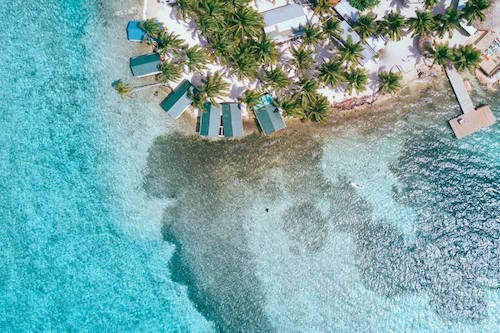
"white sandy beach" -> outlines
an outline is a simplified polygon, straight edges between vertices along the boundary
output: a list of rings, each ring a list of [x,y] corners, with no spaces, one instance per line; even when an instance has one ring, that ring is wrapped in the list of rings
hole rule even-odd
[[[375,94],[378,90],[378,73],[383,70],[389,70],[401,72],[406,83],[416,79],[419,68],[424,68],[423,63],[424,59],[418,49],[418,40],[408,34],[399,41],[388,41],[380,53],[379,61],[371,60],[363,66],[369,74],[369,82],[366,90],[358,94],[354,93],[350,95],[345,93],[345,86],[337,89],[323,88],[318,91],[326,96],[331,103],[337,103],[355,97],[369,96]],[[181,19],[177,18],[175,6],[163,5],[154,0],[145,0],[145,18],[156,18],[165,25],[168,31],[178,34],[191,46],[202,45],[194,21],[185,22]],[[380,19],[391,11],[399,10],[406,18],[414,16],[416,10],[424,8],[422,3],[410,3],[405,7],[397,5],[391,0],[383,0],[372,10]],[[249,88],[255,88],[256,83],[240,81],[234,76],[225,75],[226,79],[231,85],[229,100],[235,100],[243,95],[245,90]],[[255,0],[251,5],[260,12],[287,4],[288,0],[278,0],[274,2],[266,0]],[[469,37],[459,31],[455,31],[452,38],[449,42],[450,46],[464,44]],[[452,4],[452,0],[444,0],[434,9],[434,13],[441,13]],[[190,79],[195,84],[200,82],[202,76],[198,74],[184,74],[184,78]],[[208,67],[209,72],[224,72],[224,68],[220,65],[211,63]],[[282,57],[285,61],[289,57],[288,44],[281,45]],[[311,9],[305,6],[306,15],[311,22],[316,21]]]

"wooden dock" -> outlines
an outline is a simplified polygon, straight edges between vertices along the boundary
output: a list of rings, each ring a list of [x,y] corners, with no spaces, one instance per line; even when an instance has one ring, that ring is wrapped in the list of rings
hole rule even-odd
[[[488,104],[481,106],[476,109],[468,93],[462,78],[453,66],[446,66],[446,73],[448,77],[461,108],[463,112],[463,114],[449,121],[449,123],[456,137],[460,139],[476,132],[483,128],[493,125],[496,121],[496,120]]]
[[[446,73],[448,77],[454,91],[463,113],[471,112],[475,111],[475,108],[469,94],[466,89],[463,79],[457,71],[454,66],[451,65],[446,67]]]

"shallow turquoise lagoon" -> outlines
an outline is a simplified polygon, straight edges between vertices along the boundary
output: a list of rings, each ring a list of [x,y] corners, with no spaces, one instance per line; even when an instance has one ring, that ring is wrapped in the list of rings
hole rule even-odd
[[[3,44],[0,56],[0,200],[0,331],[143,331],[204,332],[213,331],[350,332],[497,332],[500,326],[499,201],[500,163],[499,124],[458,143],[445,123],[459,112],[448,85],[439,83],[419,94],[409,92],[373,113],[308,134],[288,132],[273,142],[251,136],[240,142],[205,143],[197,138],[175,134],[180,127],[158,107],[159,98],[151,92],[140,93],[134,100],[121,100],[110,87],[116,78],[133,82],[128,67],[128,57],[146,52],[126,41],[125,23],[140,12],[139,1],[13,1],[0,3],[0,13],[6,21],[0,35]],[[498,119],[500,115],[500,96],[478,90],[473,99],[489,102]]]

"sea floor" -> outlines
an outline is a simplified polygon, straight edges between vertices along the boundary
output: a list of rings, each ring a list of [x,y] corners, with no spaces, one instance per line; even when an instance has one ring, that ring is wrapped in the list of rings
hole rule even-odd
[[[135,83],[129,73],[128,58],[145,51],[125,40],[125,23],[141,9],[138,1],[108,2],[44,0],[35,4],[17,1],[0,4],[0,13],[14,22],[28,22],[23,36],[5,29],[0,34],[6,45],[0,57],[5,66],[0,67],[1,142],[0,189],[2,195],[0,241],[4,249],[0,258],[0,327],[1,331],[66,330],[105,331],[171,331],[402,332],[497,332],[500,326],[499,259],[500,220],[498,216],[500,171],[499,124],[458,142],[446,122],[460,112],[449,85],[443,79],[422,90],[405,89],[399,98],[314,130],[291,129],[270,139],[253,134],[241,140],[209,142],[184,132],[184,125],[171,120],[158,106],[161,96],[145,91],[131,100],[121,100],[110,85],[117,78]],[[500,112],[500,95],[476,90],[474,102],[488,102],[498,119]]]

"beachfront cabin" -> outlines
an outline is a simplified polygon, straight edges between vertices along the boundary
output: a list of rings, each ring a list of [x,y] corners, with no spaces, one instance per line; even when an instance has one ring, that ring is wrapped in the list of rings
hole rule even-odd
[[[200,135],[202,136],[215,138],[223,135],[222,121],[221,116],[222,111],[220,106],[217,106],[207,102],[208,103],[204,103],[204,110],[201,110],[200,123]]]
[[[285,42],[303,34],[303,29],[307,24],[307,19],[303,7],[298,4],[293,3],[287,5],[271,9],[262,13],[265,27],[264,30],[266,36],[278,43]]]
[[[184,112],[192,103],[190,96],[191,94],[196,92],[196,88],[187,80],[183,80],[160,104],[160,105],[169,115],[175,119],[178,119]]]
[[[146,32],[142,29],[140,21],[129,21],[127,28],[127,37],[129,41],[139,42],[143,42],[145,35],[146,37]]]
[[[132,73],[135,77],[144,77],[157,74],[161,72],[161,68],[162,64],[160,56],[158,53],[153,53],[151,54],[138,56],[130,59],[130,66]]]
[[[240,107],[238,103],[221,103],[222,115],[222,120],[223,134],[225,138],[234,137],[243,137],[243,127],[241,111]]]
[[[498,34],[491,30],[479,30],[476,34],[476,38],[474,42],[473,41],[473,46],[481,51],[481,62],[479,66],[484,73],[490,78],[494,76],[500,69],[500,32]]]
[[[261,97],[260,103],[253,107],[255,116],[264,135],[269,135],[286,127],[283,119],[277,107],[273,105],[271,96],[267,94]]]
[[[342,42],[346,42],[349,36],[351,37],[353,43],[361,42],[361,38],[351,27],[346,21],[341,21],[340,26],[343,31],[340,37],[341,37]],[[363,49],[362,53],[363,59],[360,59],[360,65],[364,65],[375,57],[376,53],[367,43],[363,44]]]
[[[335,11],[339,14],[342,18],[350,23],[355,23],[358,19],[358,10],[352,6],[351,5],[348,0],[343,0],[338,3],[338,4],[334,6]]]

